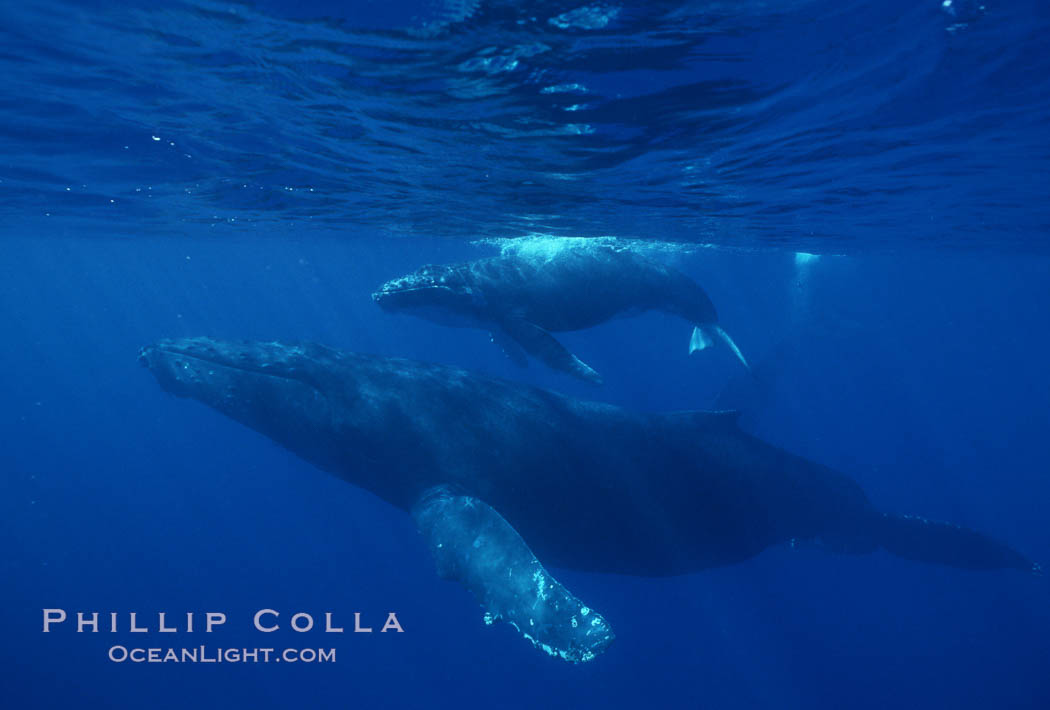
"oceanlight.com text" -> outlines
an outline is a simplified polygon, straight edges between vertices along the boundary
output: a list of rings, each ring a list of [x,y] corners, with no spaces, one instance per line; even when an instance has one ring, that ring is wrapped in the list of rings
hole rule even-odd
[[[194,647],[156,647],[150,648],[134,647],[130,648],[120,645],[114,645],[108,651],[109,660],[116,663],[308,663],[336,663],[336,648],[287,648],[283,649],[265,648],[211,648],[203,645]]]

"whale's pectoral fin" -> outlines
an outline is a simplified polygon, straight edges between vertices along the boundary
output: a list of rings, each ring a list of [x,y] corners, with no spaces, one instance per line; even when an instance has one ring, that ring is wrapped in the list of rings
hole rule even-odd
[[[514,364],[520,367],[528,367],[527,355],[521,345],[500,328],[495,328],[490,333],[493,342],[497,344]]]
[[[927,520],[919,517],[884,514],[881,519],[879,542],[888,551],[898,556],[917,561],[938,563],[960,568],[977,569],[1016,569],[1040,574],[1041,567],[1010,547],[980,532],[948,523]]]
[[[551,367],[599,385],[602,381],[599,374],[569,351],[548,332],[535,324],[520,318],[509,318],[501,322],[505,334],[527,352]]]
[[[591,660],[604,651],[614,638],[611,628],[602,616],[582,603],[548,573],[513,527],[495,510],[477,498],[452,494],[446,487],[439,487],[428,492],[413,509],[413,517],[428,543],[442,578],[457,580],[475,595],[485,610],[484,622],[505,621],[513,626],[536,647],[551,655],[573,663]]]

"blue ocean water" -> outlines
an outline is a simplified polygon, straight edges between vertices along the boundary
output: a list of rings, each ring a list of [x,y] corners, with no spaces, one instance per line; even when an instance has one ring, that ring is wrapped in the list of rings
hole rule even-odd
[[[1045,444],[1050,418],[1046,320],[1050,297],[1050,148],[1050,9],[1038,2],[602,2],[400,2],[112,3],[43,1],[0,7],[0,306],[6,337],[0,340],[0,503],[4,708],[473,707],[1042,708],[1050,702],[1050,583],[1018,572],[977,572],[910,562],[881,552],[853,557],[810,546],[775,546],[743,564],[660,580],[553,570],[613,623],[618,639],[603,657],[575,667],[537,653],[505,626],[484,626],[477,602],[454,582],[441,581],[409,517],[200,405],[166,395],[136,362],[138,348],[159,338],[189,336],[316,341],[344,349],[447,363],[641,411],[739,407],[749,432],[854,477],[880,509],[951,521],[987,532],[1043,562],[1050,561]],[[760,377],[748,379],[724,350],[687,356],[688,327],[673,317],[649,314],[558,337],[606,378],[600,389],[538,366],[518,370],[483,334],[382,313],[369,299],[378,284],[420,266],[494,255],[510,239],[609,238],[675,266],[701,282]],[[111,645],[263,646],[250,618],[260,608],[309,613],[352,629],[355,610],[375,627],[396,610],[405,634],[272,633],[266,644],[338,649],[337,664],[131,664],[107,660]],[[122,614],[120,633],[74,633],[73,620],[42,634],[42,609]],[[215,634],[155,631],[157,613],[225,611],[229,622]],[[145,635],[126,631],[130,611],[154,628]]]

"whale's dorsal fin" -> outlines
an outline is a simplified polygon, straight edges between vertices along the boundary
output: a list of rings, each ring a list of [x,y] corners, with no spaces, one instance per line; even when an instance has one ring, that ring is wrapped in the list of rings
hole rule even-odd
[[[549,574],[514,528],[494,509],[477,498],[455,494],[445,485],[426,492],[411,512],[429,546],[441,577],[458,581],[475,595],[485,611],[484,622],[505,621],[513,626],[536,647],[551,655],[573,663],[591,660],[604,651],[615,637],[611,628],[602,616],[585,605]]]
[[[599,385],[603,381],[599,374],[567,349],[548,332],[539,326],[522,318],[512,317],[499,321],[505,335],[519,345],[525,351],[551,367]]]

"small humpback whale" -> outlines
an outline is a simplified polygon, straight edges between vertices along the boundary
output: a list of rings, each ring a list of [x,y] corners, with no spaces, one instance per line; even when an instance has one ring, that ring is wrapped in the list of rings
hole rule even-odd
[[[416,315],[447,325],[489,329],[493,339],[519,367],[527,364],[526,353],[556,369],[594,383],[601,383],[601,376],[557,341],[550,333],[589,328],[616,317],[656,309],[676,315],[694,324],[689,346],[689,354],[722,341],[747,368],[747,360],[718,322],[714,305],[701,287],[686,275],[628,249],[593,243],[578,244],[575,239],[568,244],[547,243],[543,249],[511,250],[501,255],[459,264],[422,266],[417,272],[386,282],[372,297],[383,309]]]
[[[778,543],[813,540],[841,552],[868,553],[881,547],[904,558],[972,569],[1040,570],[1021,554],[979,532],[949,524],[879,512],[851,478],[766,443],[742,431],[728,412],[639,413],[440,365],[342,352],[317,345],[189,339],[164,340],[140,350],[140,360],[168,393],[197,400],[263,434],[313,464],[411,513],[444,578],[456,580],[476,595],[488,623],[504,620],[544,652],[571,662],[588,661],[602,652],[615,637],[608,620],[561,585],[545,566],[644,576],[678,575],[743,561]]]

